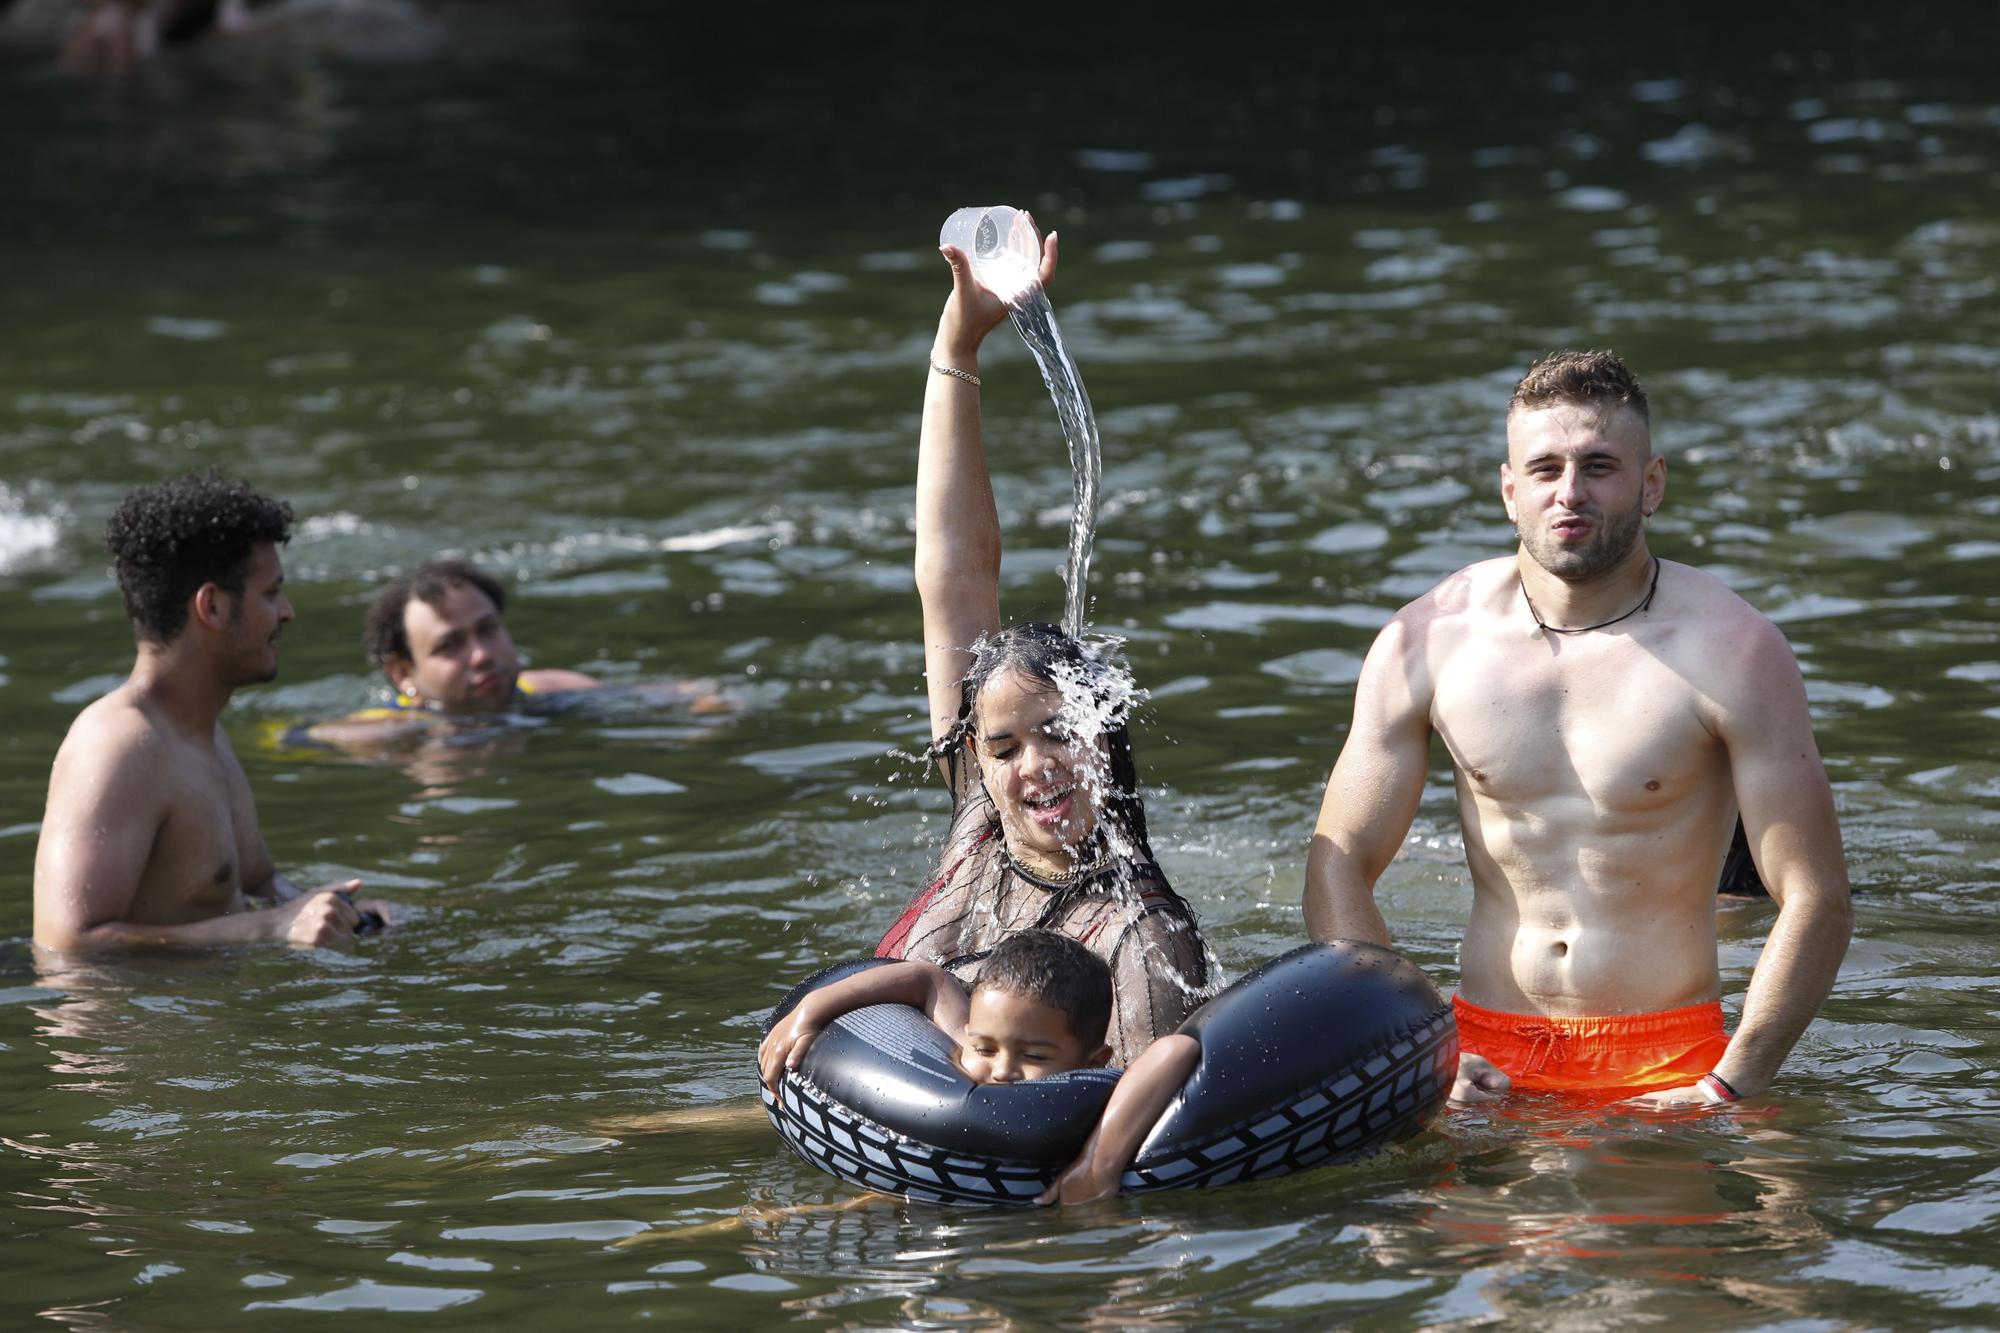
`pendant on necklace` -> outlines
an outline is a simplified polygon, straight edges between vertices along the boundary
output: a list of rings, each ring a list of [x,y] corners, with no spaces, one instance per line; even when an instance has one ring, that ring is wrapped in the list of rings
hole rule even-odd
[[[1538,620],[1527,632],[1527,637],[1532,640],[1543,638],[1543,627]]]

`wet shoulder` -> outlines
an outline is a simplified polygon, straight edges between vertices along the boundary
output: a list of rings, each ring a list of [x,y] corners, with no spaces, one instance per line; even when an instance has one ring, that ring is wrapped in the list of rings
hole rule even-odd
[[[1694,566],[1662,560],[1661,581],[1663,590],[1671,588],[1672,622],[1684,648],[1705,653],[1723,650],[1739,650],[1785,643],[1784,636],[1775,623],[1716,576]]]
[[[1454,572],[1420,597],[1401,608],[1378,635],[1370,654],[1372,671],[1417,682],[1416,692],[1421,697],[1429,687],[1420,683],[1430,678],[1478,635],[1490,629],[1519,579],[1512,556],[1478,562]]]
[[[600,689],[602,682],[595,678],[574,670],[555,668],[523,670],[517,679],[517,684],[523,693],[538,695],[552,695]]]
[[[1412,632],[1421,633],[1467,631],[1499,611],[1519,580],[1513,555],[1477,562],[1447,576],[1425,594],[1402,607],[1390,622]]]
[[[167,808],[175,787],[176,768],[185,747],[120,690],[93,703],[76,717],[51,766],[45,814],[45,832],[75,825],[87,827],[109,809],[125,821],[145,819]]]
[[[1127,941],[1140,943],[1150,952],[1169,958],[1201,957],[1203,953],[1200,929],[1191,909],[1175,895],[1167,898],[1142,902],[1125,933]]]
[[[58,762],[64,766],[93,768],[163,763],[172,737],[123,686],[88,705],[75,719],[59,751]]]
[[[1662,561],[1662,584],[1674,587],[1671,623],[1674,629],[1671,653],[1678,666],[1702,684],[1704,692],[1725,697],[1747,689],[1753,692],[1768,684],[1771,676],[1797,674],[1794,652],[1779,626],[1717,577],[1696,567],[1675,562]]]

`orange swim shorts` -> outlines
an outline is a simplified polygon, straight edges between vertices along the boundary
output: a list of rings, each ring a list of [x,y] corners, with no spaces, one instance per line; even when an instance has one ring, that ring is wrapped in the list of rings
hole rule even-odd
[[[1454,995],[1453,1002],[1462,1051],[1482,1055],[1511,1076],[1514,1090],[1629,1095],[1692,1084],[1716,1067],[1728,1045],[1720,1002],[1636,1015],[1561,1017],[1511,1013],[1483,1008]]]

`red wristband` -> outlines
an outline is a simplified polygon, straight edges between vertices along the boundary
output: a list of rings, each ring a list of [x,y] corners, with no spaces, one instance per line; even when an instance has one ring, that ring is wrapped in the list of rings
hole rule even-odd
[[[1735,1102],[1741,1100],[1740,1094],[1717,1073],[1711,1072],[1702,1077],[1699,1084],[1720,1102]]]

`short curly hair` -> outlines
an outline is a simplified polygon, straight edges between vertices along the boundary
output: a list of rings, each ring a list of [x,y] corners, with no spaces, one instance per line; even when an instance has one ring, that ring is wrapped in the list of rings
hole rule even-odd
[[[1113,999],[1113,982],[1106,962],[1075,939],[1046,929],[1026,929],[1006,938],[990,953],[978,971],[970,990],[996,989],[1019,994],[1066,1014],[1071,1032],[1088,1052],[1105,1043]]]
[[[290,505],[254,491],[243,482],[225,480],[216,468],[161,483],[129,489],[107,523],[104,543],[112,556],[126,612],[141,640],[164,644],[176,639],[188,620],[190,597],[210,582],[240,597],[258,544],[287,544],[294,516]]]
[[[393,659],[410,659],[411,651],[405,627],[405,611],[412,598],[434,606],[441,602],[452,587],[473,587],[490,599],[497,614],[505,612],[506,590],[495,576],[462,559],[443,559],[426,562],[397,577],[378,594],[365,614],[362,645],[370,663],[383,668]]]
[[[1649,402],[1642,385],[1624,361],[1614,352],[1565,350],[1552,353],[1534,363],[1513,390],[1508,413],[1563,404],[1629,407],[1644,422],[1650,422]]]

